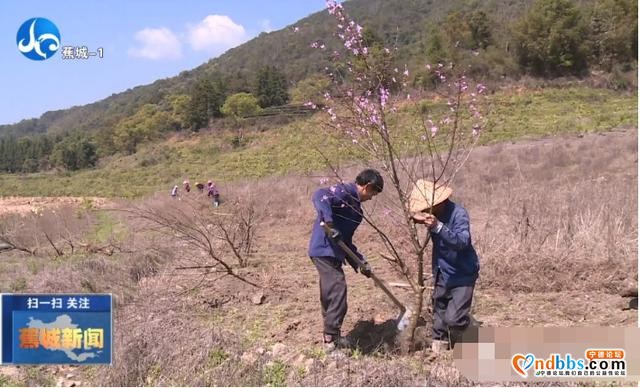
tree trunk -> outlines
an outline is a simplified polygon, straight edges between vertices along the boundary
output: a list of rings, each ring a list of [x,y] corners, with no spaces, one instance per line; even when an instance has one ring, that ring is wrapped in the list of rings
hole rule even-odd
[[[414,295],[414,302],[411,308],[412,315],[411,315],[408,327],[405,329],[407,333],[403,333],[401,344],[401,351],[406,354],[414,350],[416,330],[418,326],[423,307],[424,287],[420,287]]]

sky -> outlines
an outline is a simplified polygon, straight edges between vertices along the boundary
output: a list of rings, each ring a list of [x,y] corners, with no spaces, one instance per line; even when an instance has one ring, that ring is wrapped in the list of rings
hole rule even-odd
[[[158,79],[176,76],[182,71],[194,68],[251,39],[261,33],[282,29],[311,14],[324,9],[325,0],[212,0],[206,1],[184,0],[180,1],[156,0],[122,1],[73,0],[60,2],[33,0],[29,1],[1,0],[0,8],[0,124],[8,124],[39,116],[47,111],[62,109],[94,102],[136,86],[152,83]],[[35,61],[28,58],[19,51],[16,37],[22,24],[33,18],[46,18],[55,24],[60,34],[60,49],[46,60]],[[102,48],[102,58],[93,55],[87,59],[63,59],[62,50],[66,46],[78,47],[86,46],[89,52],[97,53]]]

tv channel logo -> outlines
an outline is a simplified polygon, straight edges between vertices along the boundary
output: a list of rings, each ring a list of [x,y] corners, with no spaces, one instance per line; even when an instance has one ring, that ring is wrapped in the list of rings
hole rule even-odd
[[[19,51],[26,57],[32,60],[41,61],[51,58],[60,48],[60,33],[56,25],[48,19],[39,17],[29,19],[22,24],[18,30],[16,41]]]

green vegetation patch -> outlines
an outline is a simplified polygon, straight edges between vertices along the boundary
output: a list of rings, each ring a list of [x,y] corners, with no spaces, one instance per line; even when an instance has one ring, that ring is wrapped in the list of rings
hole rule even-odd
[[[246,130],[244,146],[234,147],[231,143],[235,134],[222,131],[177,141],[171,140],[144,146],[136,154],[110,160],[99,168],[72,173],[48,174],[0,174],[0,196],[58,196],[67,195],[135,198],[161,190],[169,191],[174,184],[181,185],[183,179],[189,178],[193,185],[196,181],[205,182],[209,179],[222,183],[236,180],[314,171],[325,167],[325,157],[335,163],[346,160],[344,154],[340,153],[336,140],[324,135],[320,114],[310,118],[261,132]],[[620,127],[637,127],[637,94],[618,93],[610,90],[581,87],[550,88],[520,92],[510,91],[499,92],[489,97],[491,104],[487,126],[479,142],[486,144],[525,138],[536,138],[552,135],[605,131]],[[404,110],[406,117],[399,119],[411,122],[419,115],[421,103],[429,105],[429,101],[422,101],[413,109]]]

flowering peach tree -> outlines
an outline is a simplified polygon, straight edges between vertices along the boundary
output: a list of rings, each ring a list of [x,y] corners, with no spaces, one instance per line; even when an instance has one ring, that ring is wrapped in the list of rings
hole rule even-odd
[[[378,44],[367,46],[363,28],[348,16],[341,3],[330,0],[327,4],[328,12],[336,19],[336,35],[343,48],[333,51],[328,48],[329,42],[315,41],[310,45],[319,50],[324,50],[331,59],[333,66],[325,69],[333,82],[331,89],[326,91],[322,106],[308,101],[307,105],[323,111],[327,118],[323,121],[326,134],[338,140],[340,154],[350,159],[358,159],[365,165],[378,168],[384,176],[387,188],[376,203],[374,210],[365,212],[364,219],[376,232],[385,249],[381,256],[410,284],[413,300],[409,307],[414,314],[403,345],[404,350],[412,349],[419,317],[424,307],[425,280],[429,279],[424,270],[426,253],[429,242],[428,233],[418,228],[412,220],[408,205],[411,192],[417,179],[425,179],[449,186],[467,160],[486,123],[485,114],[487,107],[485,99],[486,87],[470,79],[452,63],[425,64],[421,71],[428,76],[434,88],[427,99],[419,99],[410,84],[410,69],[406,66],[400,66],[394,58],[397,49]],[[338,179],[341,180],[337,168],[330,163]]]

